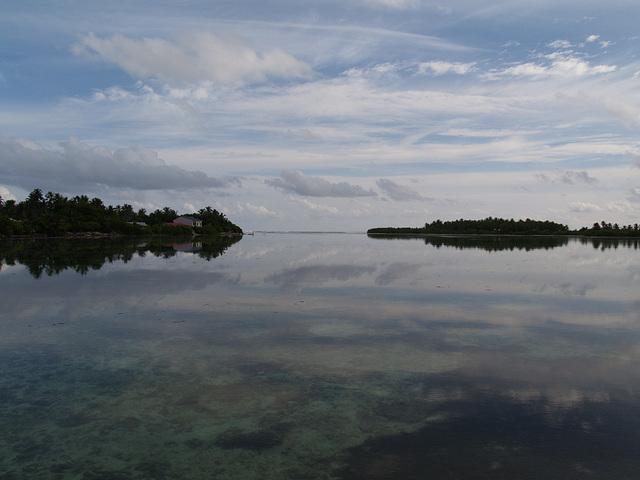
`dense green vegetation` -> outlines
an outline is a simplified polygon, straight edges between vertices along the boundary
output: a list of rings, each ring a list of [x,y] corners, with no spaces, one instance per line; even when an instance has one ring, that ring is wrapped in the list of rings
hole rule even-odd
[[[632,236],[640,236],[639,224],[622,226],[605,222],[596,223],[590,228],[584,227],[578,230],[570,230],[568,226],[550,221],[540,221],[529,219],[523,220],[505,219],[489,217],[481,220],[467,220],[463,219],[451,221],[436,220],[421,227],[382,227],[369,229],[367,233],[374,235],[379,234],[408,235],[443,234],[472,235],[562,235],[609,236],[623,237]]]
[[[206,235],[219,234],[242,234],[242,229],[226,218],[224,214],[208,206],[194,213],[181,214],[197,217],[203,221],[203,226],[195,229],[185,226],[167,225],[180,215],[168,206],[149,213],[143,208],[137,211],[130,205],[106,206],[99,197],[90,199],[85,195],[68,198],[57,193],[49,192],[44,195],[40,189],[34,189],[24,201],[4,200],[0,197],[0,236],[42,235],[47,236],[61,236],[88,233],[130,235],[173,235],[197,233]]]
[[[584,227],[575,232],[582,235],[593,236],[622,237],[640,237],[640,227],[638,223],[631,225],[625,225],[621,226],[616,223],[608,223],[603,221],[599,224],[595,222],[591,228]]]

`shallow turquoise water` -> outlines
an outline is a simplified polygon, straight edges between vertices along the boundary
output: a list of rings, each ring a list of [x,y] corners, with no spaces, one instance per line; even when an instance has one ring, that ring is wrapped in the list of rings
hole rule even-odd
[[[439,239],[382,240],[347,234],[258,234],[226,246],[215,255],[198,245],[192,252],[182,245],[149,248],[142,242],[124,248],[125,254],[104,253],[94,242],[77,242],[70,251],[93,252],[92,268],[82,268],[90,259],[69,254],[69,249],[44,243],[28,246],[40,256],[5,254],[0,275],[0,479],[191,479],[574,478],[636,478],[640,470],[640,257],[636,244],[602,244],[566,239],[551,244]]]

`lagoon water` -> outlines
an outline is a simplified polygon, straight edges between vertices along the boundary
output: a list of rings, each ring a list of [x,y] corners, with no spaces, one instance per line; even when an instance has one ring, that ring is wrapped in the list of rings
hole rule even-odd
[[[491,237],[372,238],[362,234],[260,234],[216,242],[120,240],[0,242],[0,479],[48,479],[454,479],[628,479],[640,477],[640,252],[637,241],[621,242],[542,237],[527,239]]]

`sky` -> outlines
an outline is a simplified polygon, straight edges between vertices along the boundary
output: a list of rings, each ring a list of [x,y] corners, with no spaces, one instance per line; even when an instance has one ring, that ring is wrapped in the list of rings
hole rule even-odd
[[[446,0],[238,0],[232,1],[104,0],[0,0],[0,197],[22,201],[34,187],[68,196],[89,195],[112,205],[127,204],[150,211],[167,206],[186,214],[211,205],[245,230],[363,231],[376,226],[420,226],[435,220],[501,218],[553,220],[577,229],[603,220],[624,225],[640,221],[640,33],[638,0]]]

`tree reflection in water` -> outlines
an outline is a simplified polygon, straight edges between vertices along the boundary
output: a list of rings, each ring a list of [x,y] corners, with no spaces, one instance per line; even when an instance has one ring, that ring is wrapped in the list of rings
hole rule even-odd
[[[100,270],[105,263],[121,262],[127,263],[137,256],[143,257],[149,253],[157,257],[167,259],[175,256],[180,252],[190,252],[208,261],[216,258],[225,253],[228,248],[240,240],[239,236],[204,236],[195,238],[187,237],[162,237],[136,238],[128,237],[89,239],[13,239],[0,242],[0,265],[23,264],[34,278],[57,275],[68,269],[84,275],[91,270]]]

